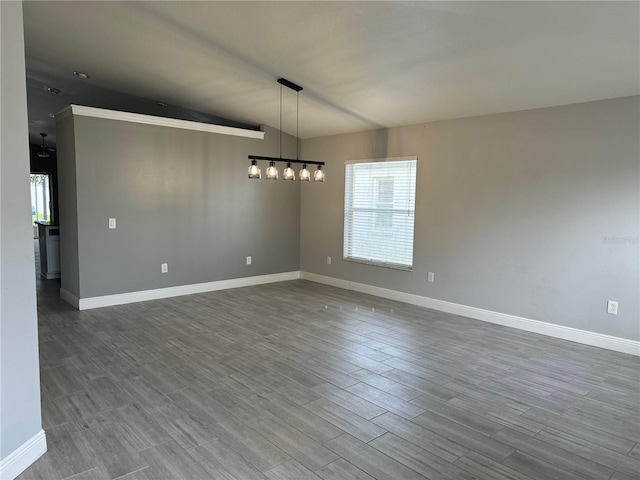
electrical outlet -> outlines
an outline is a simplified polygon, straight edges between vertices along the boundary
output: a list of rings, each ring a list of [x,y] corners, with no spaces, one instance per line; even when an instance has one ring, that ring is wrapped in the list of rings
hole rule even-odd
[[[251,256],[247,256],[246,259],[246,263],[247,265],[251,265],[252,263],[252,258]]]
[[[167,273],[168,271],[168,264],[166,263],[162,263],[161,266],[161,273]]]
[[[108,223],[108,228],[111,229],[116,229],[116,218],[109,218]]]
[[[435,275],[434,272],[428,272],[428,282],[430,283],[434,283],[435,279]]]
[[[332,260],[331,256],[327,256],[326,258],[326,262],[329,266],[330,264],[331,266]]]
[[[613,315],[617,315],[618,313],[618,302],[609,300],[607,303],[607,313]]]

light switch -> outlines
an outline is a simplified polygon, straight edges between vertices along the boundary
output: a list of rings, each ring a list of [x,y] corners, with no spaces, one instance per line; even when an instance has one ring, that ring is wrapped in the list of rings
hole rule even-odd
[[[109,218],[108,224],[108,228],[111,229],[116,229],[116,218]]]

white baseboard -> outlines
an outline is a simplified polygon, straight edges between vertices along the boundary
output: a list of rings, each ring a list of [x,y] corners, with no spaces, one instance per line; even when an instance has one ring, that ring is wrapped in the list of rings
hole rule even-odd
[[[47,450],[47,444],[44,430],[40,430],[37,434],[30,438],[30,439],[0,461],[0,479],[5,480],[13,480],[44,454]]]
[[[110,295],[85,298],[78,298],[63,289],[60,290],[60,297],[79,310],[83,310],[139,302],[207,292],[279,282],[300,279],[300,271],[288,272],[232,279],[187,285]]]
[[[53,279],[60,278],[60,276],[61,276],[59,272],[57,273],[51,273],[49,272],[45,274],[41,273],[41,277],[45,278],[46,279]]]
[[[59,292],[61,299],[65,301],[77,309],[79,309],[80,302],[79,298],[75,296],[69,292],[61,288]]]
[[[636,341],[554,324],[526,318],[444,301],[360,283],[324,276],[302,271],[299,278],[319,283],[377,296],[470,318],[536,333],[633,355],[640,356],[640,342]]]

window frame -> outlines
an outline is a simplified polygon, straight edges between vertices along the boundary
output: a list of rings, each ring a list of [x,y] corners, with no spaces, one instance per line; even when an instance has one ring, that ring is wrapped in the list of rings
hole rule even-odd
[[[414,266],[415,240],[415,231],[417,184],[418,156],[404,156],[402,157],[391,157],[368,159],[350,160],[344,162],[345,168],[343,203],[343,260],[351,262],[405,271],[412,271]],[[388,262],[351,256],[347,256],[347,216],[350,212],[347,211],[347,195],[349,192],[349,187],[347,183],[347,169],[349,165],[364,163],[381,163],[400,162],[403,161],[415,161],[415,168],[412,174],[415,180],[413,194],[413,223],[411,245],[412,249],[411,254],[411,265]],[[371,196],[375,195],[375,188],[371,188]],[[351,197],[353,200],[353,192],[351,192]],[[383,178],[384,174],[377,177]],[[373,183],[376,177],[372,177]],[[393,226],[387,230],[392,230]]]

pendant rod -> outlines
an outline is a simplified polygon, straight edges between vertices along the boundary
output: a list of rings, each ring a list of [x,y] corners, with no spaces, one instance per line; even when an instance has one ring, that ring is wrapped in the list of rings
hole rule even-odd
[[[282,157],[282,83],[280,86],[280,109],[279,130],[279,155],[281,159]]]

